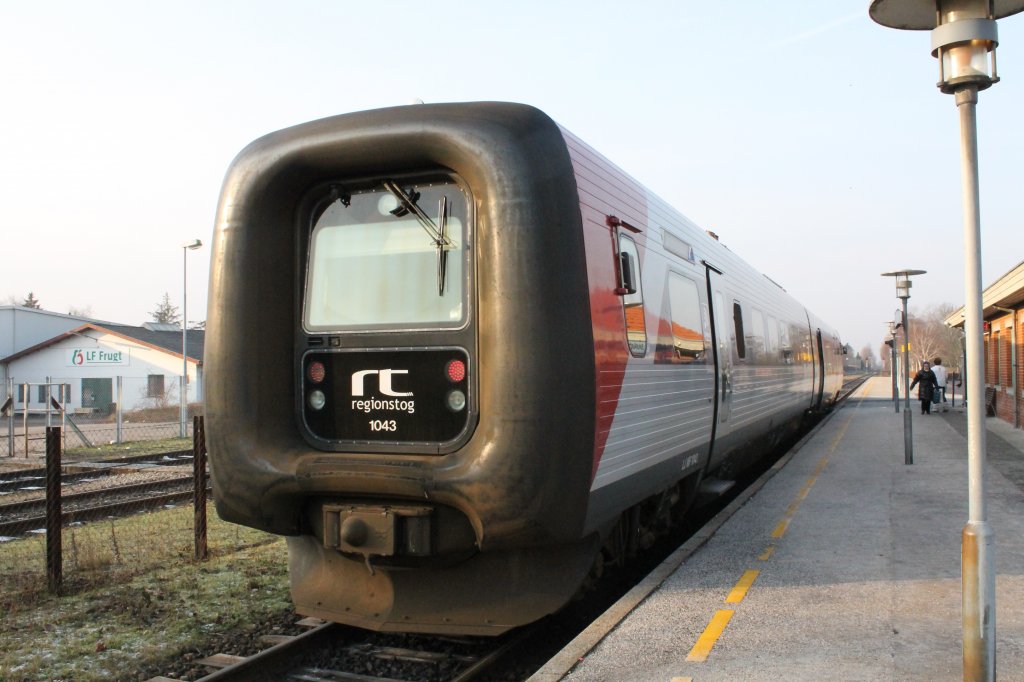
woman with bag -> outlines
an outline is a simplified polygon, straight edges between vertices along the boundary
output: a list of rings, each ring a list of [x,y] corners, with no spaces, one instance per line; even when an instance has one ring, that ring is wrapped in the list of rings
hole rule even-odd
[[[937,378],[927,361],[921,362],[921,369],[915,376],[910,386],[911,391],[915,385],[920,384],[918,391],[918,398],[921,402],[921,414],[931,414],[931,405],[933,397],[937,384]]]

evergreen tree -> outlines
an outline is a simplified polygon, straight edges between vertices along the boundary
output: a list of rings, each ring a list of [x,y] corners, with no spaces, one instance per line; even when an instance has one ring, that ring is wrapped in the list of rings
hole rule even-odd
[[[33,292],[30,291],[25,299],[21,304],[25,307],[37,309],[41,309],[39,300],[35,298]]]
[[[181,316],[178,311],[178,307],[171,304],[169,294],[165,292],[162,302],[158,306],[156,310],[149,313],[152,317],[153,321],[159,323],[180,324],[181,320]]]

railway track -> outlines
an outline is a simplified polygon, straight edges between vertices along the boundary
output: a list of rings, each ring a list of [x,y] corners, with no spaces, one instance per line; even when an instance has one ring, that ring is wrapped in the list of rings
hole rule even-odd
[[[96,462],[64,462],[64,469],[74,468],[79,470],[62,473],[62,485],[70,485],[87,479],[110,475],[120,465],[134,465],[150,463],[160,465],[186,465],[192,462],[192,450],[187,450],[162,453],[154,453],[130,456]],[[23,489],[39,488],[45,485],[46,473],[45,468],[36,467],[0,473],[0,494],[13,492]]]
[[[846,380],[840,390],[837,399],[837,406],[841,404],[858,388],[874,375],[867,373],[853,376]]]
[[[225,666],[220,670],[201,678],[202,682],[257,682],[268,681],[335,682],[339,680],[363,682],[467,682],[480,679],[531,634],[532,628],[522,628],[499,638],[441,637],[377,633],[332,623],[321,623],[302,635],[279,638],[281,642],[249,658],[215,655],[195,663],[209,668]]]
[[[124,515],[144,510],[155,509],[168,504],[175,504],[192,499],[194,483],[192,476],[181,476],[163,480],[102,488],[92,491],[62,496],[62,525]],[[0,505],[0,536],[18,536],[46,526],[46,501],[44,497],[30,500]]]
[[[77,470],[65,471],[61,476],[62,525],[120,516],[182,502],[193,499],[193,476],[178,476],[135,483],[104,485],[104,481],[126,473],[122,467],[133,467],[142,464],[174,465],[178,466],[191,464],[192,454],[190,450],[130,456],[94,463],[67,463],[65,468]],[[46,527],[45,469],[35,468],[3,473],[0,477],[0,494],[20,496],[18,501],[0,505],[0,536],[15,537]],[[85,484],[96,485],[96,489],[83,492],[67,492],[76,486]],[[138,474],[161,470],[159,466],[131,471]]]

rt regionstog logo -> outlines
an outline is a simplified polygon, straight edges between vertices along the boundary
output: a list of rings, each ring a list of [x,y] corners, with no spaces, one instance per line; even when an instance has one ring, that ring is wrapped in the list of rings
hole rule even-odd
[[[395,369],[380,369],[376,370],[361,370],[352,374],[351,383],[351,409],[369,414],[375,411],[391,411],[406,412],[412,415],[415,411],[415,401],[399,399],[414,396],[413,392],[404,392],[396,390],[393,383],[395,375],[406,375],[410,371]],[[376,376],[378,393],[393,399],[369,398],[364,398],[366,389],[367,377]]]

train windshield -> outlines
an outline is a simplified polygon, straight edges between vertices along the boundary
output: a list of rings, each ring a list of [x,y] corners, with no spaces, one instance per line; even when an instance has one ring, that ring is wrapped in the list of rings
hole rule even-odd
[[[415,183],[387,180],[375,188],[339,197],[319,216],[312,229],[305,291],[304,324],[309,331],[355,329],[458,328],[464,324],[466,312],[465,296],[467,200],[455,183]]]

